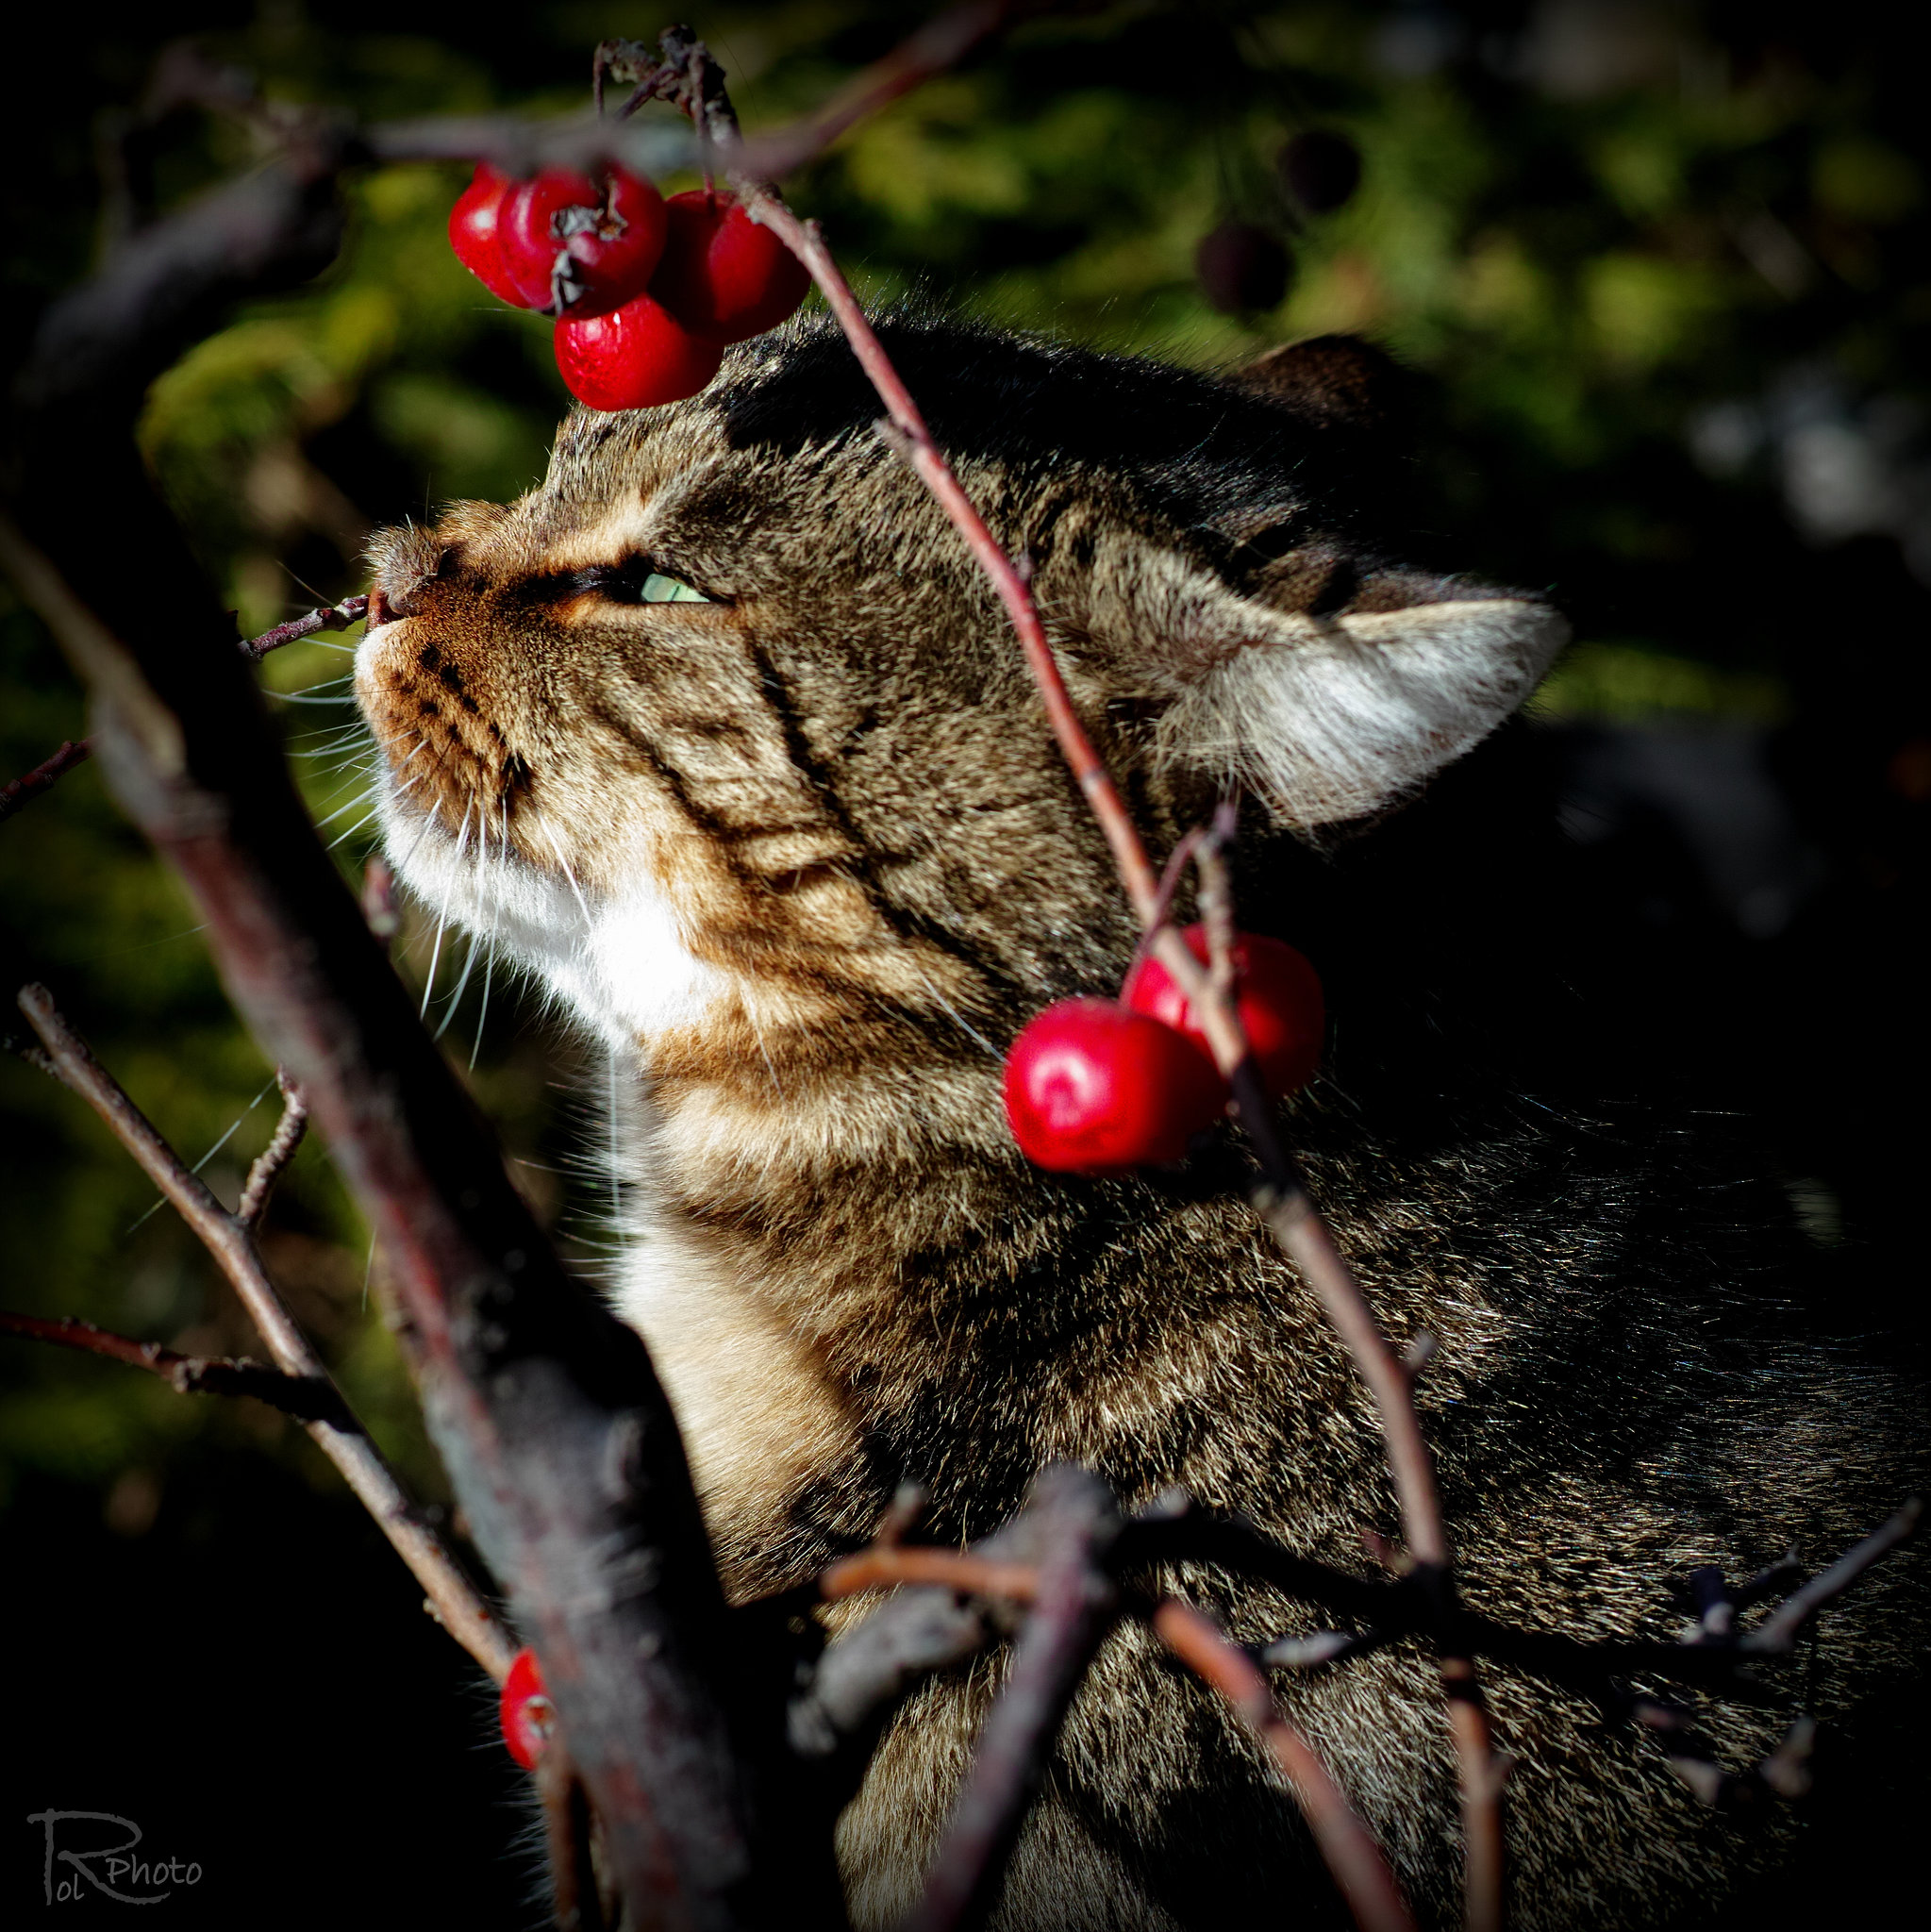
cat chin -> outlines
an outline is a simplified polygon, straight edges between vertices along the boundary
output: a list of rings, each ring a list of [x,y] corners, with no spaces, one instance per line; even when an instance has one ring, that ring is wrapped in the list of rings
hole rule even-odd
[[[612,1051],[632,1049],[665,1030],[701,1022],[725,989],[724,975],[689,953],[668,903],[650,884],[629,885],[618,896],[596,891],[493,841],[452,835],[439,821],[426,819],[392,784],[386,784],[381,809],[384,846],[401,882],[432,911],[539,979],[560,1008]]]

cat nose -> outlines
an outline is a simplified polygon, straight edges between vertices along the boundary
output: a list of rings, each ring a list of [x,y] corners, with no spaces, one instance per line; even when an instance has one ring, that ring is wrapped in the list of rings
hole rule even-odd
[[[377,582],[369,591],[369,627],[419,615],[424,608],[423,591],[429,579],[419,576],[400,586],[392,582]]]
[[[373,547],[370,624],[375,625],[421,615],[427,607],[430,587],[451,574],[459,557],[459,547],[424,529],[409,528],[380,533]]]

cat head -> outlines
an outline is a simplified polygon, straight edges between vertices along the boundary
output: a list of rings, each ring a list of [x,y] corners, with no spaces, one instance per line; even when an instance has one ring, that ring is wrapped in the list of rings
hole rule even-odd
[[[698,1034],[734,1024],[747,1041],[820,1037],[832,1021],[930,1050],[935,1028],[967,1047],[1003,1041],[1044,1000],[1114,980],[1134,934],[1103,844],[1057,754],[998,599],[927,492],[874,433],[878,403],[830,325],[807,321],[738,348],[702,396],[664,410],[569,419],[541,486],[514,505],[457,504],[436,525],[378,540],[374,621],[358,658],[357,691],[381,748],[387,843],[405,879],[441,911],[513,951],[599,1032],[669,1067]],[[1278,829],[1304,832],[1385,810],[1491,730],[1528,694],[1566,633],[1541,599],[1404,568],[1377,539],[1376,414],[1388,374],[1373,351],[1333,339],[1279,352],[1228,381],[938,322],[896,321],[880,333],[995,536],[1024,563],[1073,695],[1157,856],[1230,785],[1240,785]]]

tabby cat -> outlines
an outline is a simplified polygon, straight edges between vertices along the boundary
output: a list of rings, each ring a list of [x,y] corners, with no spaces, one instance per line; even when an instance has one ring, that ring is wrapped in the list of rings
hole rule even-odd
[[[678,1412],[727,1587],[741,1599],[798,1583],[869,1534],[900,1482],[924,1484],[940,1538],[990,1532],[1050,1460],[1092,1466],[1134,1507],[1175,1484],[1340,1565],[1394,1515],[1372,1412],[1335,1341],[1241,1201],[1242,1154],[1228,1132],[1176,1170],[1091,1179],[1030,1170],[1011,1143],[998,1097],[1004,1048],[1046,1002],[1117,987],[1137,938],[1104,844],[1057,752],[997,600],[939,510],[872,429],[878,407],[835,331],[807,320],[735,350],[708,391],[674,408],[569,420],[541,487],[509,508],[470,502],[383,540],[357,689],[382,750],[385,838],[404,880],[429,907],[519,961],[613,1064],[611,1149],[625,1241],[616,1301],[645,1336]],[[1341,340],[1299,345],[1224,380],[907,316],[884,337],[998,537],[1025,561],[1073,694],[1157,855],[1240,786],[1241,923],[1294,941],[1326,972],[1337,1025],[1328,1076],[1284,1109],[1283,1124],[1390,1334],[1441,1338],[1423,1402],[1475,1607],[1573,1634],[1678,1630],[1664,1579],[1696,1563],[1745,1574],[1791,1546],[1825,1557],[1887,1512],[1906,1480],[1881,1421],[1895,1400],[1736,1306],[1762,1248],[1692,1212],[1696,1174],[1674,1141],[1537,1108],[1457,1050],[1425,998],[1432,934],[1374,899],[1376,822],[1490,732],[1528,695],[1566,633],[1547,602],[1404,565],[1376,517],[1393,491],[1382,359]],[[1112,1640],[1074,1712],[999,1908],[1003,1932],[1160,1932],[1335,1920],[1339,1908],[1278,1787],[1213,1704],[1129,1628]],[[1500,1672],[1492,1690],[1509,1783],[1516,1923],[1523,1928],[1662,1924],[1778,1855],[1779,1830],[1704,1812],[1650,1745],[1545,1686]],[[1431,1915],[1453,1915],[1458,1861],[1445,1731],[1427,1657],[1405,1646],[1280,1686]],[[985,1704],[985,1668],[931,1683],[895,1721],[839,1835],[855,1925],[883,1927],[914,1897]],[[1826,1704],[1887,1670],[1899,1586],[1879,1575],[1840,1613],[1812,1689]],[[1307,1608],[1205,1571],[1180,1582],[1251,1641],[1308,1624]],[[1711,1714],[1734,1762],[1762,1754],[1789,1712]],[[1423,994],[1378,991],[1372,930]]]

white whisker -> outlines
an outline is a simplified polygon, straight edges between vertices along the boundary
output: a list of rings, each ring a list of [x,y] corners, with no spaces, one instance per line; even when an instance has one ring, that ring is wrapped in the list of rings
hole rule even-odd
[[[259,1107],[262,1101],[276,1086],[276,1076],[272,1075],[243,1111],[192,1166],[191,1172],[197,1174],[224,1149],[244,1123],[250,1113]],[[125,1232],[131,1235],[166,1203],[166,1196],[158,1196]]]
[[[478,949],[479,940],[474,933],[470,939],[464,965],[456,987],[446,1002],[444,1015],[433,1037],[440,1041],[453,1020],[471,975]]]
[[[485,945],[485,973],[474,1039],[469,1061],[469,1070],[474,1073],[478,1058],[488,1015],[492,982],[494,949],[494,924],[492,920],[491,936]]]
[[[427,1009],[433,994],[440,958],[448,916],[446,908],[439,916],[428,971],[419,1012],[419,1020],[425,1021]]]
[[[379,800],[364,815],[328,843],[326,850],[332,852],[361,831],[375,819],[378,816],[381,809]]]
[[[368,795],[365,791],[359,791],[345,804],[315,822],[315,830],[320,831],[347,812],[367,802]]]

